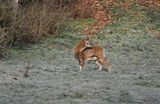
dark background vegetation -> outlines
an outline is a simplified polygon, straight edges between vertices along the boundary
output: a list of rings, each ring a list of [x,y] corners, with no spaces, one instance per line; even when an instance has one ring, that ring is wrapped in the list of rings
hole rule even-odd
[[[58,35],[58,33],[64,31],[64,30],[66,26],[66,20],[69,20],[70,18],[79,19],[90,18],[94,18],[99,21],[101,21],[99,23],[91,24],[91,25],[88,30],[82,31],[85,34],[93,34],[99,32],[99,30],[103,29],[106,24],[111,23],[117,19],[121,16],[121,12],[114,13],[114,9],[118,8],[119,10],[124,11],[129,11],[132,7],[133,3],[136,3],[145,6],[148,14],[149,17],[150,15],[151,20],[147,20],[156,24],[156,25],[157,26],[153,28],[159,28],[159,14],[155,14],[158,13],[153,11],[159,10],[159,1],[157,0],[149,0],[145,1],[137,0],[131,0],[127,1],[119,0],[121,1],[115,0],[109,0],[111,1],[103,0],[90,0],[86,1],[82,0],[31,0],[19,0],[19,2],[17,5],[11,0],[1,0],[0,7],[0,56],[2,57],[5,55],[7,48],[14,45],[14,43],[18,41],[18,44],[27,43],[33,43],[41,39],[43,36]],[[156,34],[159,38],[159,33],[157,30]],[[99,14],[98,15],[99,12],[99,11],[103,13]],[[95,17],[97,13],[98,17]],[[138,16],[138,12],[137,10],[137,14]],[[97,24],[99,25],[94,25]]]
[[[1,0],[0,3],[0,56],[2,57],[5,52],[6,48],[11,45],[16,41],[33,43],[40,39],[41,39],[42,36],[56,35],[57,34],[64,29],[64,21],[68,18],[70,14],[69,9],[71,2],[72,1],[66,0],[19,0],[19,4],[18,5],[11,0]]]

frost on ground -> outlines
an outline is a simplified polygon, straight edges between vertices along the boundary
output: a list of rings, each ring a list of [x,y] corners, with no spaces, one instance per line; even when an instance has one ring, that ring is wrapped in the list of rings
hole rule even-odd
[[[98,36],[94,41],[99,42],[101,46],[105,48],[107,55],[112,65],[111,73],[104,71],[96,71],[97,67],[94,62],[90,62],[85,66],[85,70],[79,73],[79,69],[78,62],[74,57],[73,52],[74,45],[81,39],[83,39],[82,34],[78,33],[74,31],[67,30],[63,33],[55,38],[56,37],[51,37],[43,39],[38,43],[33,45],[29,45],[24,47],[14,47],[9,50],[9,54],[6,59],[0,62],[0,104],[160,104],[160,40],[153,37],[153,33],[148,30],[153,27],[153,24],[149,23],[138,22],[128,18],[129,14],[127,17],[123,16],[122,18],[118,20],[114,23],[106,27]],[[130,19],[126,22],[123,21],[128,19]],[[146,16],[141,16],[144,18]]]
[[[45,39],[45,42],[40,43],[36,45],[31,45],[24,49],[18,49],[14,48],[10,50],[11,55],[6,59],[1,62],[0,71],[0,104],[107,104],[160,104],[160,64],[160,55],[158,46],[160,45],[159,40],[151,39],[149,43],[144,43],[147,45],[138,46],[135,42],[135,46],[128,46],[131,44],[127,44],[128,48],[124,47],[120,49],[118,45],[121,43],[114,43],[114,41],[100,40],[101,44],[106,49],[106,53],[110,60],[112,64],[112,72],[110,73],[103,71],[95,71],[98,67],[92,62],[88,63],[85,68],[84,72],[79,72],[78,61],[74,58],[73,51],[70,47],[72,47],[68,39],[68,44],[64,44],[63,41],[58,42],[60,38],[56,40],[57,44],[54,44],[55,40],[50,38],[51,39]],[[26,71],[28,67],[29,68],[27,77],[23,76]],[[110,47],[107,45],[111,45]]]

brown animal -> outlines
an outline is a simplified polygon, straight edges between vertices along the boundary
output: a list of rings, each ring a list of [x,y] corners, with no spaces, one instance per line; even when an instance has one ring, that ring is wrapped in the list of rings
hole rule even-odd
[[[80,67],[80,71],[82,71],[86,61],[94,60],[95,62],[99,67],[99,71],[101,71],[103,66],[107,67],[109,72],[111,67],[111,66],[106,56],[105,57],[105,52],[103,48],[97,45],[91,45],[88,39],[83,39],[85,40],[81,40],[78,44],[75,49],[75,57],[78,59]]]

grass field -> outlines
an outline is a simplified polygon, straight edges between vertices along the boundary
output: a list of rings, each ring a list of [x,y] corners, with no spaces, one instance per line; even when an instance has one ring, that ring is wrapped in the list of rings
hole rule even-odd
[[[75,20],[70,21],[70,25],[62,34],[52,37],[45,38],[35,44],[31,44],[24,47],[22,44],[9,49],[9,54],[5,59],[0,62],[0,104],[160,104],[160,40],[156,38],[155,34],[160,30],[160,11],[146,11],[141,7],[135,7],[129,12],[120,11],[116,14],[119,15],[113,23],[107,26],[98,36],[94,41],[98,41],[102,47],[104,47],[107,55],[112,65],[111,73],[103,71],[96,71],[97,67],[93,62],[89,62],[85,67],[85,71],[79,72],[78,61],[74,58],[73,49],[76,43],[83,38],[82,34],[78,32],[78,28],[84,28],[80,25],[81,21]],[[24,75],[27,69],[28,71],[28,76]],[[92,22],[89,20],[83,20],[87,22]],[[137,17],[135,14],[139,11]]]

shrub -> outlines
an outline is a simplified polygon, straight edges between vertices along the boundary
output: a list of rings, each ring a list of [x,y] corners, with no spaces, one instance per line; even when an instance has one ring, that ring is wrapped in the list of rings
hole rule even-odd
[[[64,6],[62,7],[61,8],[60,3],[58,7],[55,2],[56,1],[49,0],[43,3],[35,2],[30,5],[26,8],[20,7],[18,11],[17,12],[16,19],[17,17],[16,21],[13,22],[14,26],[13,28],[14,32],[11,32],[13,33],[15,32],[17,34],[14,34],[15,38],[18,39],[23,40],[29,42],[34,42],[38,40],[43,36],[49,35],[53,35],[57,34],[60,30],[63,24],[63,23],[67,16],[68,15],[66,10]]]
[[[61,0],[54,1],[56,0],[44,0],[46,1],[40,0],[25,0],[27,1],[20,0],[19,5],[16,7],[12,2],[8,0],[4,1],[5,0],[0,0],[0,2],[3,2],[0,5],[0,37],[2,37],[0,40],[0,49],[4,48],[8,45],[6,44],[11,44],[15,41],[21,40],[23,42],[35,42],[41,38],[42,36],[51,35],[55,35],[57,34],[64,29],[64,22],[70,14],[68,11],[69,0]]]

